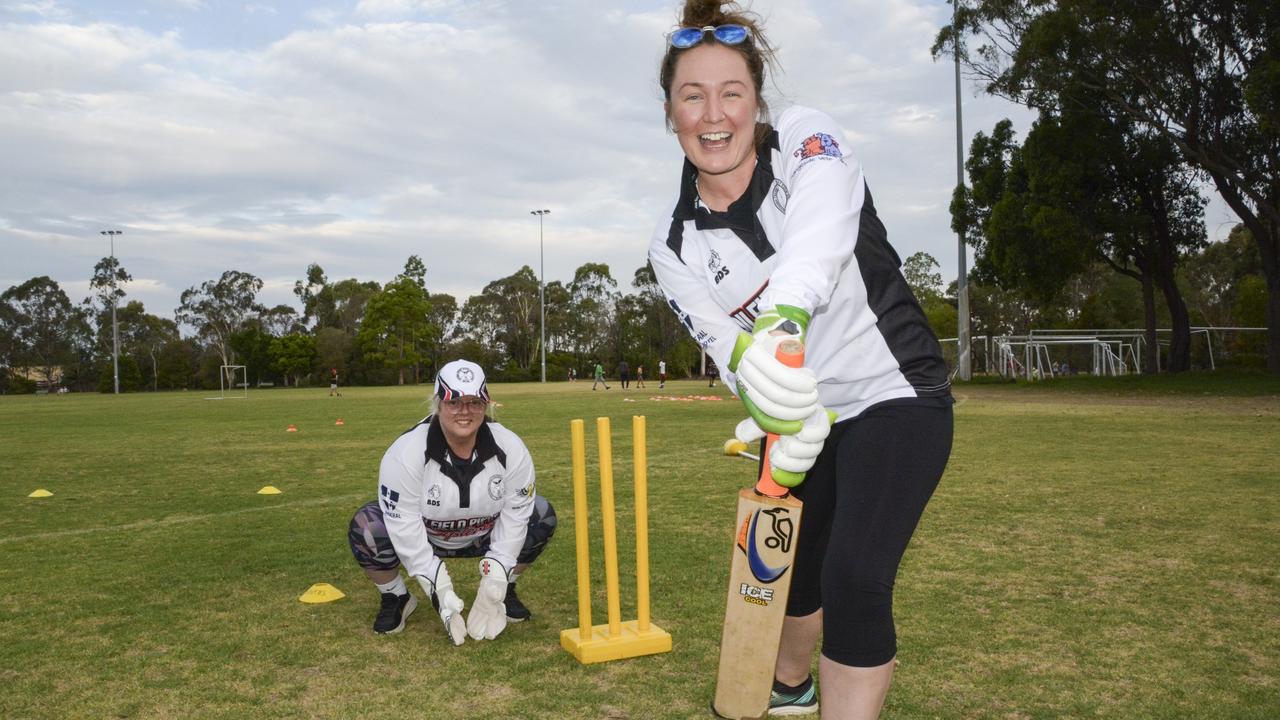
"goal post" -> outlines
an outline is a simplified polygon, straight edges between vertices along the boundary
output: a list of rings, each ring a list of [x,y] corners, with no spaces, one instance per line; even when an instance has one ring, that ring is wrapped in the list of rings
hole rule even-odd
[[[247,397],[248,386],[246,365],[221,365],[220,370],[220,398],[224,399],[229,398],[243,399]],[[238,374],[240,381],[235,381]]]

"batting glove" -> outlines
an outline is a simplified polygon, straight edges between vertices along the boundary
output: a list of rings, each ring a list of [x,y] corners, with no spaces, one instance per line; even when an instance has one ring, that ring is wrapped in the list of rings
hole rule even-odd
[[[803,482],[806,473],[811,469],[829,434],[831,425],[834,421],[834,414],[819,405],[812,414],[805,419],[801,431],[794,435],[780,435],[770,451],[770,461],[774,469],[773,474],[775,482],[784,487],[794,487]]]
[[[454,591],[452,581],[445,564],[440,562],[434,581],[419,575],[419,582],[430,597],[433,606],[439,614],[447,634],[455,646],[463,645],[465,638],[465,624],[463,618],[464,602]]]
[[[763,430],[781,435],[798,433],[803,426],[803,422],[818,406],[817,380],[811,369],[789,367],[776,358],[777,347],[787,339],[802,341],[809,314],[799,308],[783,305],[763,312],[757,319],[751,334],[740,333],[730,361],[730,370],[736,373],[739,394],[749,414]]]
[[[507,620],[504,602],[508,581],[507,571],[502,564],[490,558],[483,558],[480,563],[481,578],[477,594],[467,619],[467,632],[475,640],[496,638],[506,626]]]
[[[781,486],[791,488],[802,483],[808,470],[812,467],[828,436],[836,414],[819,406],[817,410],[804,420],[800,432],[794,435],[780,435],[771,447],[769,457],[772,478]],[[751,443],[765,436],[765,431],[751,418],[746,418],[735,428],[735,437],[742,442]]]

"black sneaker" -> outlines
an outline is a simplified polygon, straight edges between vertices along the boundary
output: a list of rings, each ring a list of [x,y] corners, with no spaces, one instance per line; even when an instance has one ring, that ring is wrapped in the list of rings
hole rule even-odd
[[[375,633],[382,634],[392,634],[401,632],[404,628],[406,619],[416,609],[417,600],[410,592],[403,595],[397,595],[393,593],[382,593],[380,609],[373,627]]]
[[[770,698],[768,716],[782,716],[805,715],[817,713],[819,709],[816,687],[810,676],[802,686],[789,690],[779,690],[786,687],[775,681]]]
[[[516,595],[514,583],[509,583],[504,601],[506,616],[509,622],[521,622],[530,618],[532,614]]]

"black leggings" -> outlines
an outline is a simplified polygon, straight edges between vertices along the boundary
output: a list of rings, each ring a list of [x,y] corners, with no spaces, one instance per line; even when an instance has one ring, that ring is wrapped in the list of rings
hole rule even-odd
[[[930,405],[915,401],[891,401],[870,408],[859,416],[836,424],[808,476],[794,494],[805,502],[787,615],[800,617],[823,609],[823,655],[840,664],[875,668],[896,656],[896,636],[892,612],[892,592],[899,563],[927,503],[939,481],[949,457],[954,429],[951,403]]]

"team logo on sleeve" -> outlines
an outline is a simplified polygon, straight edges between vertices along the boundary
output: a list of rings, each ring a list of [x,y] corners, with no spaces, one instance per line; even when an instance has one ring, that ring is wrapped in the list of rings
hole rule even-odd
[[[805,139],[801,144],[800,148],[794,152],[794,156],[802,161],[813,157],[826,156],[838,159],[842,158],[842,153],[836,140],[831,136],[824,133],[817,133]]]
[[[497,501],[501,499],[503,495],[503,477],[500,475],[494,475],[489,479],[488,492],[489,496],[492,500]]]
[[[397,491],[391,490],[386,485],[380,485],[380,493],[385,510],[394,511],[401,495]]]
[[[533,497],[536,491],[535,483],[531,482],[526,486],[520,489],[519,494],[522,497]]]

